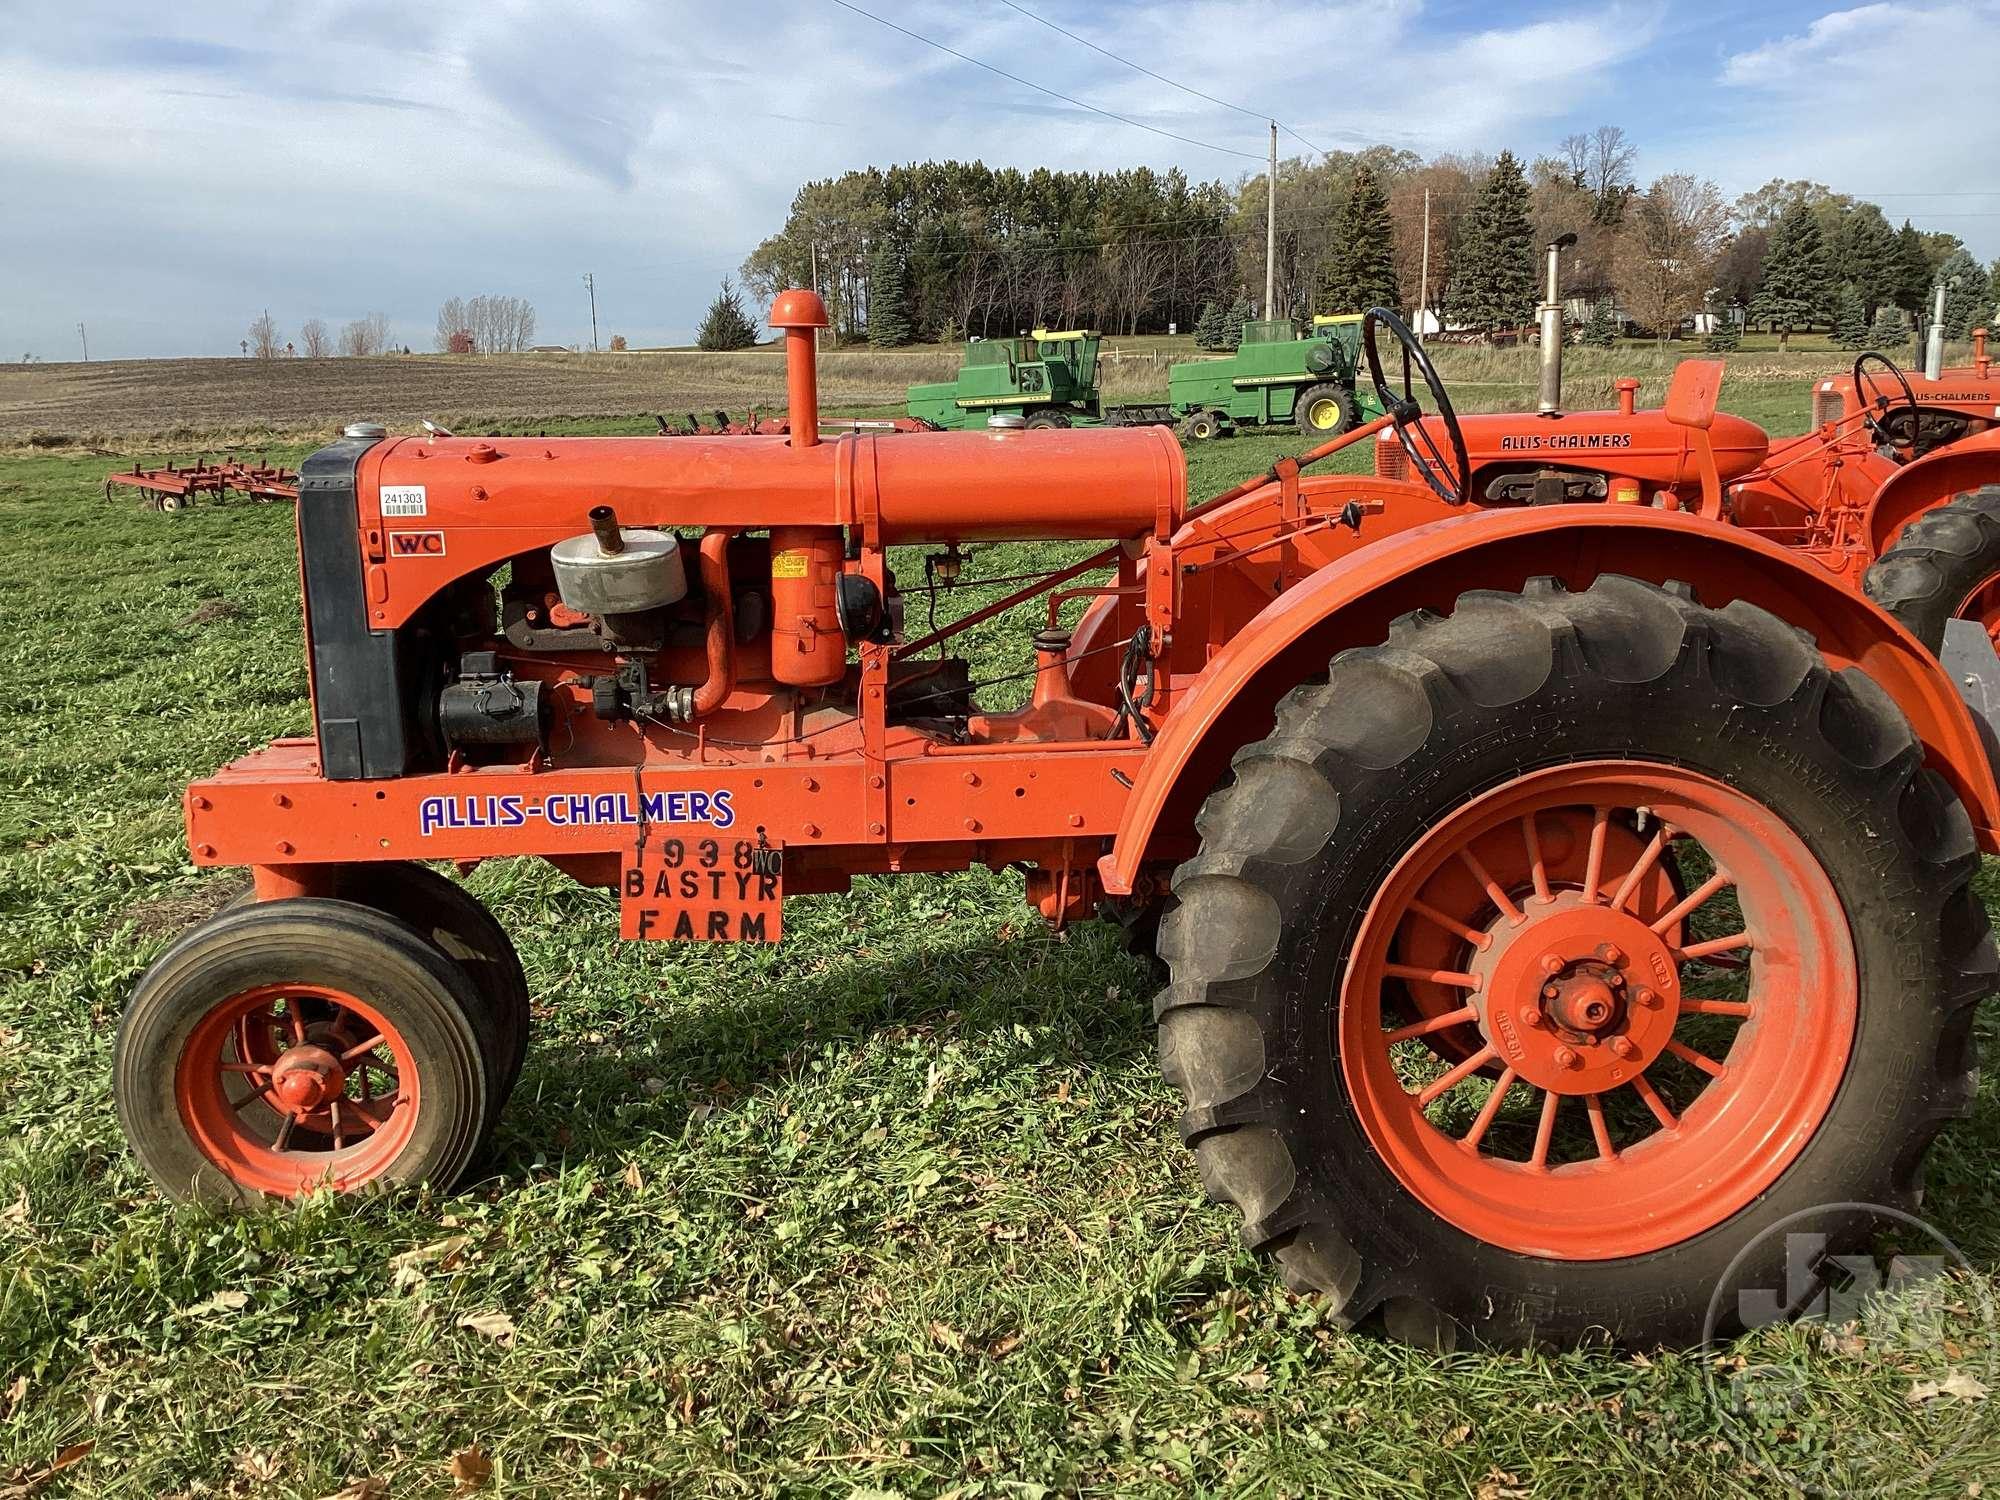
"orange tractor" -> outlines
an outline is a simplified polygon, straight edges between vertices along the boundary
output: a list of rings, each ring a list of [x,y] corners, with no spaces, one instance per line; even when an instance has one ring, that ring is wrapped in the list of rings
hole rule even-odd
[[[1948,620],[1962,617],[2000,638],[2000,390],[1978,329],[1972,365],[1930,377],[1907,374],[1880,353],[1862,354],[1846,378],[1824,381],[1814,393],[1812,430],[1775,441],[1755,423],[1715,411],[1724,366],[1720,361],[1682,360],[1660,409],[1636,411],[1637,380],[1619,380],[1617,410],[1565,412],[1548,395],[1560,390],[1561,343],[1544,342],[1543,408],[1536,413],[1475,415],[1455,422],[1462,448],[1451,447],[1451,427],[1440,416],[1426,420],[1420,439],[1448,481],[1479,504],[1506,507],[1578,502],[1623,503],[1699,513],[1761,535],[1804,555],[1886,608],[1936,651],[1943,648]],[[1410,466],[1401,444],[1385,434],[1375,448],[1377,474],[1402,478]]]
[[[1158,919],[1160,1056],[1206,1189],[1242,1212],[1244,1241],[1341,1318],[1425,1341],[1694,1340],[1716,1288],[1782,1273],[1779,1222],[1815,1204],[1914,1205],[1927,1146],[1973,1099],[1972,1007],[1994,982],[1996,954],[1971,883],[1981,849],[2000,850],[2000,793],[1973,714],[1925,645],[1833,571],[1704,507],[1473,505],[1439,452],[1464,446],[1434,370],[1392,314],[1368,315],[1369,365],[1388,414],[1191,509],[1181,449],[1162,428],[820,435],[812,357],[820,299],[788,291],[770,313],[789,346],[787,436],[482,440],[394,436],[361,424],[304,463],[297,506],[315,734],[258,750],[186,789],[187,837],[198,865],[249,867],[256,897],[185,935],[141,979],[120,1027],[114,1092],[132,1148],[167,1191],[231,1199],[457,1178],[474,1158],[520,1069],[529,1016],[520,961],[491,915],[430,865],[533,855],[617,896],[622,936],[668,942],[777,940],[788,895],[844,890],[855,875],[1017,866],[1046,917]],[[1102,544],[950,625],[909,630],[891,549],[1024,539]],[[951,641],[970,625],[1042,599],[1026,704],[993,710]],[[1408,476],[1308,474],[1319,459],[1391,432]],[[1384,335],[1401,345],[1403,392],[1381,378]],[[1693,387],[1671,409],[1714,433]],[[1407,399],[1414,366],[1442,423]],[[1059,606],[1091,600],[1074,630]]]

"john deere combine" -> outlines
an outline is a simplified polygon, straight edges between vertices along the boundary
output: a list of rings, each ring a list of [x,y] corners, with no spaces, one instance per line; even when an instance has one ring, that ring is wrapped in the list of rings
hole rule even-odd
[[[982,426],[996,413],[1024,416],[1027,427],[1067,427],[1078,421],[1094,423],[1102,418],[1097,378],[1100,336],[1097,332],[1036,330],[1019,338],[969,341],[963,363],[955,382],[914,385],[908,391],[907,414],[948,430]]]
[[[1212,439],[1235,427],[1293,424],[1302,435],[1328,437],[1382,413],[1372,390],[1359,389],[1357,375],[1361,314],[1313,317],[1310,334],[1302,339],[1289,319],[1246,322],[1240,346],[1232,357],[1175,364],[1169,372],[1170,406],[1186,437]]]
[[[1234,356],[1179,363],[1169,369],[1169,402],[1104,407],[1098,385],[1099,333],[1038,329],[1019,338],[969,341],[957,380],[909,387],[907,414],[947,430],[981,426],[996,414],[1020,415],[1029,427],[1179,424],[1186,437],[1206,440],[1240,427],[1292,424],[1303,434],[1324,439],[1382,413],[1372,391],[1359,389],[1357,379],[1360,314],[1315,317],[1305,338],[1289,320],[1249,322]]]

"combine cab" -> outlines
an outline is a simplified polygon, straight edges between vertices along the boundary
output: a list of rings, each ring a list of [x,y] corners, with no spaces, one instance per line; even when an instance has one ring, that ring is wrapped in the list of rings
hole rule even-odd
[[[984,427],[993,414],[1022,416],[1030,428],[1058,428],[1101,420],[1097,365],[1101,337],[1097,332],[1036,330],[1017,339],[973,340],[966,345],[964,361],[956,381],[909,387],[907,415],[948,431]]]
[[[1357,379],[1361,314],[1314,317],[1310,336],[1301,339],[1289,319],[1246,323],[1238,351],[1226,359],[1198,360],[1175,365],[1170,372],[1170,405],[1186,436],[1199,440],[1218,436],[1235,427],[1295,426],[1303,436],[1322,438],[1337,435],[1382,412],[1373,392],[1362,390]]]

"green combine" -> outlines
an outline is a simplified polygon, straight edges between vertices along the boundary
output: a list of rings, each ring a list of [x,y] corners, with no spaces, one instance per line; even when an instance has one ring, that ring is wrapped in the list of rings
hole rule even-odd
[[[1103,418],[1096,375],[1101,335],[1093,331],[1036,331],[1018,338],[969,341],[963,363],[955,382],[914,385],[908,391],[907,414],[944,429],[982,428],[995,414],[1019,414],[1030,428],[1067,427],[1075,423],[1095,423]]]
[[[1098,385],[1100,336],[1097,332],[1037,330],[1017,338],[970,341],[956,381],[909,386],[907,414],[942,429],[982,428],[995,415],[1020,416],[1030,428],[1179,423],[1185,436],[1202,441],[1239,428],[1291,424],[1308,437],[1327,438],[1381,413],[1375,395],[1358,377],[1361,314],[1315,317],[1305,338],[1288,319],[1246,323],[1239,349],[1229,357],[1177,363],[1169,371],[1170,400],[1165,404],[1104,407]]]
[[[1359,379],[1361,314],[1313,317],[1311,333],[1302,339],[1289,319],[1246,322],[1240,346],[1232,357],[1175,364],[1169,372],[1170,406],[1185,435],[1198,441],[1217,437],[1233,428],[1292,424],[1303,436],[1329,438],[1381,413],[1373,390]]]

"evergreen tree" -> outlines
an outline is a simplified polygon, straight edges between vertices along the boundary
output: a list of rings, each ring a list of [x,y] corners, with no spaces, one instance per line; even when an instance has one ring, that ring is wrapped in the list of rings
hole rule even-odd
[[[1991,314],[1991,307],[1987,303],[1988,275],[1967,250],[1960,247],[1947,256],[1939,267],[1937,279],[1946,288],[1943,325],[1946,338],[1956,340],[1967,338],[1971,329]]]
[[[867,329],[870,343],[878,347],[893,347],[911,343],[912,333],[905,267],[893,243],[884,239],[871,259],[867,309]]]
[[[1923,318],[1929,315],[1930,290],[1935,279],[1924,237],[1907,218],[1897,234],[1897,247],[1894,262],[1894,302],[1905,311]]]
[[[1225,315],[1223,310],[1214,300],[1203,303],[1194,328],[1194,341],[1197,349],[1214,350],[1225,347]]]
[[[1877,314],[1868,331],[1868,347],[1878,352],[1895,353],[1906,344],[1908,336],[1903,314],[1892,304],[1884,304]]]
[[[1530,192],[1520,164],[1510,151],[1502,151],[1470,212],[1455,257],[1455,268],[1446,303],[1455,322],[1483,329],[1524,325],[1532,319],[1537,298],[1536,261],[1533,229],[1529,217]]]
[[[1254,306],[1246,296],[1239,296],[1231,304],[1223,320],[1222,343],[1220,347],[1232,351],[1236,350],[1242,342],[1244,324],[1256,318]]]
[[[1836,279],[1853,285],[1864,303],[1865,318],[1872,319],[1882,304],[1893,299],[1898,283],[1899,246],[1896,235],[1876,205],[1863,203],[1854,205],[1842,215],[1831,245],[1831,268]]]
[[[1780,348],[1787,349],[1793,329],[1828,320],[1830,309],[1827,254],[1819,219],[1802,201],[1786,211],[1773,232],[1764,262],[1762,281],[1748,311],[1751,318],[1780,331]]]
[[[1715,353],[1728,353],[1738,351],[1741,343],[1741,333],[1740,328],[1728,311],[1724,309],[1713,328],[1704,338],[1704,352]]]
[[[711,304],[697,333],[697,346],[704,350],[734,350],[752,347],[757,341],[757,330],[745,313],[739,295],[728,278],[724,278],[716,297]]]
[[[1364,311],[1377,306],[1395,308],[1401,305],[1395,263],[1396,241],[1387,192],[1377,174],[1364,163],[1355,170],[1347,195],[1333,216],[1333,243],[1328,261],[1323,264],[1319,295],[1320,310],[1327,313]]]
[[[1833,315],[1832,341],[1840,348],[1852,350],[1866,349],[1870,343],[1869,323],[1866,306],[1860,291],[1852,282],[1843,282],[1837,292]]]
[[[1989,270],[1984,309],[1980,325],[1994,332],[2000,332],[2000,258],[1996,258]]]
[[[1595,302],[1581,334],[1581,340],[1586,346],[1603,349],[1614,348],[1618,330],[1613,301],[1607,296]]]

